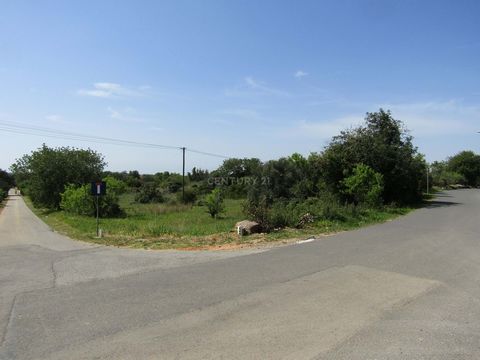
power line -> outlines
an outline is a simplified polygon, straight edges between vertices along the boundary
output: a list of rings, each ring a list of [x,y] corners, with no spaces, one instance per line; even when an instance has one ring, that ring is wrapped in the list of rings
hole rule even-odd
[[[63,131],[49,128],[36,126],[29,124],[19,123],[7,121],[0,121],[0,131],[25,135],[30,135],[62,139],[91,142],[94,143],[115,145],[124,146],[130,146],[148,148],[181,150],[183,155],[182,176],[182,199],[185,200],[185,152],[187,151],[207,156],[228,159],[229,157],[223,155],[186,148],[185,146],[174,146],[142,142],[120,139],[106,137],[94,136],[72,132]]]
[[[188,148],[186,148],[187,153],[188,152],[195,153],[203,155],[217,157],[222,158],[229,159],[230,157],[217,154],[201,151]]]
[[[53,134],[57,136],[65,136],[69,139],[90,141],[94,140],[101,143],[104,142],[113,143],[121,145],[133,145],[173,149],[181,149],[181,146],[174,146],[146,143],[134,141],[119,139],[88,135],[79,133],[69,132],[43,127],[35,126],[27,124],[0,121],[0,125],[4,131],[15,130],[16,132],[27,131],[29,135],[40,135]]]
[[[84,134],[59,130],[27,124],[5,121],[0,121],[0,131],[26,135],[41,136],[60,139],[83,141],[102,144],[150,148],[167,149],[182,150],[185,148],[186,151],[203,155],[208,156],[228,159],[228,156],[192,149],[181,146],[175,146],[141,142],[121,139],[88,135]]]

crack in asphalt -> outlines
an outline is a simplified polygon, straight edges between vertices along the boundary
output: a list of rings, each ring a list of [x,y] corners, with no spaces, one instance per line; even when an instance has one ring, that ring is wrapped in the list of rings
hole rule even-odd
[[[3,332],[0,344],[0,347],[3,347],[6,340],[9,328],[12,322],[13,314],[16,301],[17,297],[15,294],[12,300],[12,303],[9,310],[8,316],[8,320]]]

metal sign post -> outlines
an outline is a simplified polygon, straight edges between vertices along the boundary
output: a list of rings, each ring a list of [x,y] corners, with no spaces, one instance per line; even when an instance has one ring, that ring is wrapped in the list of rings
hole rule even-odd
[[[99,237],[99,196],[95,196],[96,200],[96,236]]]
[[[100,237],[99,220],[99,197],[102,196],[106,195],[106,182],[102,181],[91,182],[91,196],[95,196],[96,210],[96,234],[97,238]]]

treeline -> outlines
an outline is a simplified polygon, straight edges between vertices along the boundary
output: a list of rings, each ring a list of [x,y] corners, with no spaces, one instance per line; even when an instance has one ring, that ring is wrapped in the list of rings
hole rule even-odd
[[[413,143],[413,139],[401,121],[394,119],[390,112],[381,109],[377,112],[367,114],[363,125],[343,131],[332,139],[322,152],[309,154],[306,158],[298,154],[264,163],[250,159],[241,165],[235,160],[228,160],[215,173],[234,177],[251,170],[250,176],[259,180],[248,186],[235,184],[237,187],[246,186],[242,191],[246,191],[245,213],[252,219],[260,223],[264,229],[270,230],[274,228],[286,226],[302,226],[317,219],[340,220],[360,214],[366,209],[377,208],[386,205],[390,206],[409,205],[421,201],[426,179],[426,162]]]
[[[0,169],[0,204],[8,195],[8,191],[10,188],[14,187],[15,184],[13,176],[4,170]]]
[[[438,161],[431,163],[431,171],[430,175],[433,185],[443,188],[451,188],[460,186],[475,187],[480,186],[480,155],[476,154],[472,151],[462,151],[454,156],[450,157],[444,161],[438,162]]]
[[[367,114],[363,125],[343,131],[332,139],[322,152],[312,153],[306,157],[296,153],[288,157],[263,162],[258,159],[228,159],[217,169],[211,172],[195,168],[187,175],[185,193],[182,192],[182,176],[176,173],[162,172],[142,175],[138,171],[122,172],[104,172],[106,164],[102,156],[94,151],[70,148],[53,149],[44,145],[39,149],[19,159],[11,168],[17,183],[32,200],[35,206],[66,210],[86,215],[94,212],[93,200],[88,196],[89,182],[102,178],[107,180],[111,196],[102,199],[103,214],[108,216],[121,215],[122,211],[118,206],[118,198],[122,192],[135,192],[135,201],[142,203],[155,202],[174,202],[185,201],[193,204],[210,206],[212,201],[216,202],[218,211],[222,210],[221,202],[224,197],[245,199],[244,212],[247,217],[260,223],[265,230],[285,226],[296,226],[316,218],[341,219],[345,212],[355,212],[365,208],[411,204],[421,200],[426,178],[426,162],[413,143],[413,139],[400,121],[393,118],[390,112],[381,109],[377,112]]]

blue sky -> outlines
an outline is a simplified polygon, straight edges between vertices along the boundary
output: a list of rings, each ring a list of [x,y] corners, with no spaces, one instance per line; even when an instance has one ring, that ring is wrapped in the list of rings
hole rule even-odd
[[[421,151],[429,161],[442,159],[466,148],[480,152],[480,96],[480,1],[343,0],[327,1],[218,1],[0,1],[0,121],[11,121],[88,134],[185,147],[236,157],[258,157],[265,160],[298,152],[305,154],[322,149],[330,137],[343,129],[361,122],[365,112],[384,107],[406,123]],[[181,171],[181,153],[173,150],[152,150],[12,134],[1,135],[0,168],[8,168],[15,159],[41,145],[90,147],[103,153],[111,170],[136,169],[144,172]],[[215,168],[222,159],[188,153],[187,167]]]

